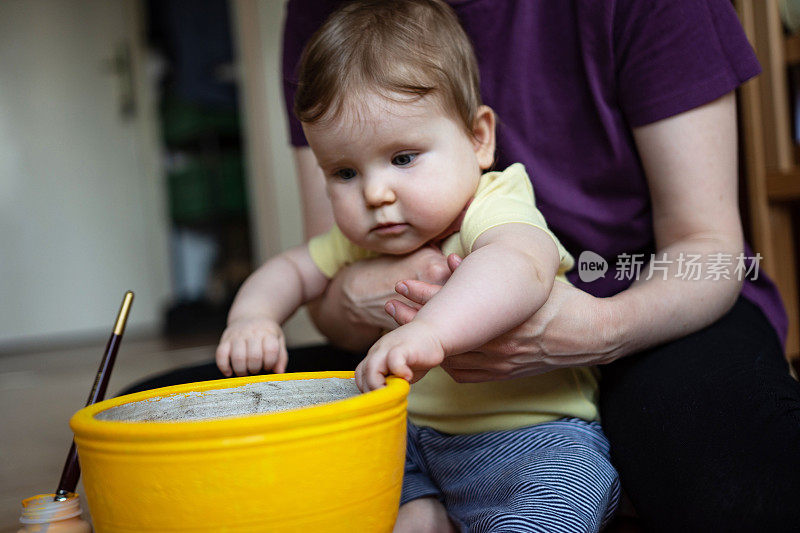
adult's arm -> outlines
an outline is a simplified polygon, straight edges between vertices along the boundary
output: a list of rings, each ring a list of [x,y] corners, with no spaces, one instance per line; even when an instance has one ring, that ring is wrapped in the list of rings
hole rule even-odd
[[[666,276],[659,273],[646,280],[647,265],[642,270],[643,275],[626,290],[608,298],[596,298],[566,284],[556,283],[547,303],[525,323],[474,352],[449,357],[442,366],[458,381],[467,382],[496,380],[542,373],[559,367],[607,363],[655,345],[685,336],[715,321],[733,305],[742,285],[731,272],[730,279],[685,280],[675,276],[680,254],[703,256],[703,277],[714,254],[728,254],[732,259],[744,250],[737,196],[737,147],[734,93],[730,93],[705,105],[633,130],[634,136],[647,176],[652,204],[657,259],[670,261]],[[429,284],[409,282],[407,296],[422,305],[439,289]],[[395,320],[402,325],[415,315],[415,309],[395,302]]]
[[[738,202],[738,178],[736,106],[734,93],[730,93],[700,108],[633,130],[648,181],[653,209],[653,221],[657,258],[665,254],[670,266],[666,282],[657,276],[647,280],[638,280],[628,289],[610,299],[616,315],[617,356],[622,356],[692,333],[714,322],[733,306],[743,283],[734,274],[732,265],[728,270],[729,279],[684,280],[676,275],[679,254],[702,254],[704,278],[716,254],[724,254],[735,262],[736,255],[743,253],[743,239]]]
[[[394,288],[396,282],[402,279],[413,279],[442,284],[451,274],[441,253],[433,248],[427,247],[405,257],[384,257],[358,262],[343,269],[334,277],[322,297],[308,304],[309,313],[316,327],[334,344],[342,348],[354,351],[366,351],[385,329],[393,329],[398,326],[384,311],[385,302],[392,297],[397,297]],[[304,232],[307,239],[328,230],[333,224],[332,210],[325,189],[324,176],[310,147],[295,147],[294,152],[303,209]]]

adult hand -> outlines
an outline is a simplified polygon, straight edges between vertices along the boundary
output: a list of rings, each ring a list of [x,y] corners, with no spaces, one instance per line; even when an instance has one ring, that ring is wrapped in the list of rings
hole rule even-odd
[[[410,278],[440,286],[449,278],[451,272],[441,251],[433,247],[424,247],[406,256],[384,256],[366,261],[359,261],[342,270],[337,280],[341,285],[341,304],[346,316],[350,322],[378,327],[387,330],[395,329],[398,325],[384,310],[387,300],[398,295],[393,289],[398,280]],[[409,308],[417,307],[412,302],[404,298],[400,300]]]
[[[568,284],[555,282],[549,298],[543,306],[524,323],[474,351],[447,357],[441,365],[457,382],[480,382],[501,380],[534,375],[565,367],[601,364],[613,361],[619,352],[618,331],[615,325],[615,314],[606,299],[594,297]],[[440,285],[414,280],[405,280],[397,284],[396,291],[411,301],[410,305],[398,299],[387,302],[386,310],[400,326],[411,321],[419,308],[438,292]],[[450,255],[448,265],[453,271],[461,261],[456,255]]]

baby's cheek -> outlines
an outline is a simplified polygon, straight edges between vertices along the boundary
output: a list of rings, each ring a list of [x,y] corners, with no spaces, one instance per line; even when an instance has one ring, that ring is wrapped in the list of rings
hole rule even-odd
[[[333,210],[335,222],[344,235],[350,240],[355,241],[361,238],[361,226],[364,226],[363,216],[358,209],[353,209],[346,205],[335,205]]]
[[[359,223],[358,219],[344,217],[344,218],[335,217],[337,225],[341,231],[348,240],[357,245],[364,247],[366,247],[366,243],[365,236],[366,232]]]

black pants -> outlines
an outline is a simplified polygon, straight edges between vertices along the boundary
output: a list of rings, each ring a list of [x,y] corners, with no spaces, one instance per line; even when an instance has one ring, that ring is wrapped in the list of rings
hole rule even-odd
[[[759,309],[741,297],[731,311],[710,327],[679,340],[602,367],[601,398],[602,425],[611,442],[612,460],[620,473],[623,486],[647,530],[677,532],[800,531],[800,385],[791,378],[777,336]],[[291,350],[288,371],[353,370],[363,356],[323,346]],[[170,372],[130,387],[126,392],[223,377],[213,363]]]
[[[612,461],[617,468],[624,488],[648,531],[756,532],[800,531],[800,385],[789,376],[787,364],[775,333],[761,310],[741,297],[731,311],[713,325],[677,341],[623,359],[601,368],[601,413],[603,427],[611,442]]]

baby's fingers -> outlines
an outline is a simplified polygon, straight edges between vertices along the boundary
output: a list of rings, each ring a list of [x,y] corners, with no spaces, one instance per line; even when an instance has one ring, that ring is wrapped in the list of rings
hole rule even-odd
[[[367,392],[363,384],[363,380],[364,368],[365,360],[362,360],[357,366],[355,370],[355,374],[354,376],[356,385],[361,392]]]
[[[271,370],[276,373],[282,373],[277,370],[281,364],[282,360],[286,358],[284,354],[285,350],[283,343],[282,338],[277,336],[269,336],[262,339],[263,353],[262,362],[264,370]],[[285,369],[285,361],[283,365]]]
[[[247,354],[246,363],[247,373],[253,375],[258,373],[261,371],[264,361],[264,353],[262,339],[255,337],[257,338],[251,338],[247,340]]]
[[[216,363],[219,369],[225,377],[230,377],[232,374],[232,369],[230,364],[231,342],[222,342],[217,348],[215,355]]]
[[[355,373],[355,380],[357,386],[362,393],[365,393],[378,387],[372,386],[373,380],[369,380],[368,377],[374,371],[374,362],[371,357],[367,357],[358,364]]]
[[[382,387],[385,383],[385,375],[388,371],[385,356],[379,356],[377,357],[369,357],[365,360],[363,382],[367,390],[374,390]]]
[[[381,353],[370,353],[358,366],[356,370],[356,384],[361,392],[367,392],[384,386],[385,382],[384,376],[388,373],[385,354]]]
[[[367,357],[359,366],[361,369],[361,380],[356,383],[362,391],[373,390],[384,387],[386,383],[386,377],[390,374],[403,378],[409,381],[413,378],[413,373],[406,363],[404,355],[398,349],[393,349],[386,355]]]
[[[277,361],[273,367],[273,373],[285,373],[288,362],[288,355],[285,343],[282,339],[279,343],[279,349]]]
[[[248,351],[247,342],[243,339],[237,339],[232,342],[232,345],[230,359],[231,365],[235,374],[238,376],[243,376],[247,375],[247,349]]]
[[[388,368],[388,373],[402,378],[411,381],[415,375],[407,363],[407,359],[403,353],[396,349],[391,350],[389,353],[387,358]]]

